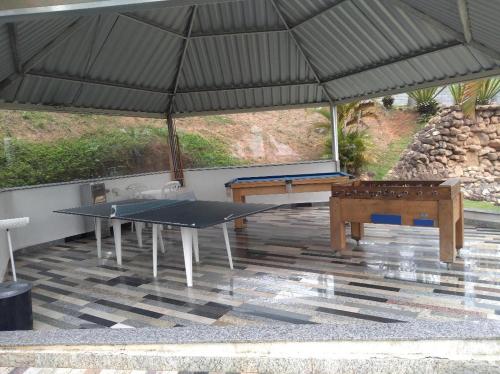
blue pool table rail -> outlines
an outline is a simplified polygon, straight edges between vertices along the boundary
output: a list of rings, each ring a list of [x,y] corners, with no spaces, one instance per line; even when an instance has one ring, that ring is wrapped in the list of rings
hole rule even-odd
[[[300,174],[278,175],[268,176],[248,177],[236,178],[229,181],[225,183],[225,187],[230,187],[234,184],[252,182],[256,182],[263,181],[261,182],[274,181],[283,181],[287,182],[295,180],[314,179],[324,178],[339,177],[348,177],[351,179],[355,177],[347,173],[341,172],[329,172],[327,173],[322,173]]]

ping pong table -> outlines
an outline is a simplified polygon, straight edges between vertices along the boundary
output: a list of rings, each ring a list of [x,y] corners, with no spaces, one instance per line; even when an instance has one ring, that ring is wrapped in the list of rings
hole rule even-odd
[[[153,277],[157,277],[157,255],[159,226],[167,225],[180,227],[183,249],[187,286],[192,287],[192,254],[194,250],[196,261],[198,261],[198,230],[217,225],[222,225],[225,242],[231,269],[233,268],[227,226],[227,222],[272,209],[277,207],[276,205],[260,204],[247,204],[211,201],[133,199],[53,211],[59,213],[91,217],[95,218],[95,230],[97,245],[97,252],[99,259],[101,255],[101,219],[111,219],[113,230],[117,263],[120,267],[122,263],[121,224],[127,222],[133,222],[148,223],[152,225]]]

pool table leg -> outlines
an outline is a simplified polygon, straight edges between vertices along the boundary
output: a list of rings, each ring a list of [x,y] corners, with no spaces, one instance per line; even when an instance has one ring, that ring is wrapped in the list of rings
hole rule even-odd
[[[245,197],[239,189],[233,189],[233,202],[238,203],[245,203]],[[242,218],[240,219],[236,219],[234,222],[234,228],[235,230],[242,229],[245,227],[244,219]]]
[[[338,251],[346,249],[345,224],[345,223],[342,219],[342,214],[341,210],[340,199],[331,197],[330,200],[330,212],[331,244],[331,248]]]
[[[351,237],[358,242],[361,240],[364,234],[364,225],[363,223],[355,222],[351,222]]]

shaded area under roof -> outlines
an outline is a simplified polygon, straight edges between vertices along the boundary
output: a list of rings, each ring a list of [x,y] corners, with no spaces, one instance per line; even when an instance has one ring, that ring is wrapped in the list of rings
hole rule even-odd
[[[68,0],[6,1],[0,7],[0,108],[54,110],[162,117],[167,113],[182,115],[212,112],[253,110],[338,103],[402,92],[414,89],[500,74],[500,0],[476,0],[200,0],[98,1]]]

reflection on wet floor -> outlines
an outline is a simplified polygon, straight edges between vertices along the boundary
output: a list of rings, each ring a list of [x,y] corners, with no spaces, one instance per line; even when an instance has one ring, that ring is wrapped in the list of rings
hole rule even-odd
[[[466,228],[465,245],[456,263],[449,265],[439,262],[437,229],[375,225],[366,225],[366,236],[359,246],[349,240],[349,249],[341,253],[332,252],[329,247],[329,213],[326,207],[281,209],[249,217],[247,228],[241,232],[230,232],[235,270],[229,269],[222,235],[218,227],[200,231],[200,262],[193,267],[194,288],[186,288],[180,234],[176,229],[163,232],[168,253],[159,255],[158,279],[152,279],[151,242],[149,232],[144,233],[144,248],[138,248],[134,233],[124,232],[123,246],[124,256],[122,267],[117,267],[114,257],[112,237],[103,240],[104,260],[96,259],[96,242],[89,238],[47,248],[16,254],[18,277],[33,283],[33,304],[36,329],[77,328],[173,327],[197,324],[230,325],[248,325],[278,323],[306,324],[321,323],[355,323],[363,320],[384,323],[404,322],[417,319],[430,320],[500,319],[500,230]]]

